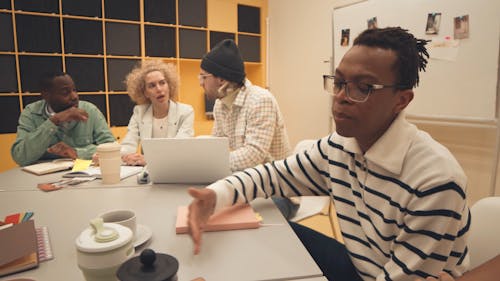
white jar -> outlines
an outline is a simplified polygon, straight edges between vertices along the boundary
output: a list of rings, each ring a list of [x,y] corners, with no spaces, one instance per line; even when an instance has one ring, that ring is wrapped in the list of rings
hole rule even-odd
[[[118,224],[112,223],[102,223],[102,217],[97,222],[100,231],[96,230],[95,226],[88,227],[76,238],[77,258],[77,263],[87,281],[104,281],[117,280],[116,272],[120,265],[134,255],[133,238],[132,231],[128,228]]]

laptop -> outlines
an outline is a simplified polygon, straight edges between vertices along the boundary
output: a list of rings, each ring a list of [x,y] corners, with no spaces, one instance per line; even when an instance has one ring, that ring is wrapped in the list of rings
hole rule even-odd
[[[207,184],[212,183],[231,174],[229,159],[229,144],[227,138],[211,137],[204,137],[202,138],[157,138],[143,139],[141,142],[144,155],[147,164],[147,168],[150,178],[153,183],[174,183]]]

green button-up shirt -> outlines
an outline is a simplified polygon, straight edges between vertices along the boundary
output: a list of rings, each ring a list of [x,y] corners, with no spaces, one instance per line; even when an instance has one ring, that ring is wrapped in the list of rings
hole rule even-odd
[[[23,166],[31,164],[41,159],[57,158],[57,156],[52,154],[47,153],[47,149],[53,145],[61,141],[74,148],[77,152],[78,158],[85,159],[91,159],[96,150],[97,144],[112,142],[116,141],[108,127],[104,117],[97,107],[90,103],[85,101],[79,101],[79,108],[85,110],[88,114],[88,120],[84,122],[65,122],[57,126],[50,120],[46,110],[46,100],[41,100],[28,105],[22,112],[17,129],[17,137],[11,149],[11,153],[13,158],[19,165]]]

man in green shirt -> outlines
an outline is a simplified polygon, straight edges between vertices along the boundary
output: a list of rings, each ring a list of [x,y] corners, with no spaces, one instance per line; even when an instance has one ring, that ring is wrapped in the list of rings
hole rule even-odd
[[[41,95],[43,99],[26,106],[20,115],[17,131],[17,137],[11,149],[12,158],[21,166],[29,165],[39,160],[59,158],[72,158],[91,159],[96,150],[97,145],[103,143],[114,142],[115,140],[107,125],[105,118],[96,106],[88,102],[79,100],[75,85],[70,75],[63,73],[53,73],[43,78],[41,82]]]

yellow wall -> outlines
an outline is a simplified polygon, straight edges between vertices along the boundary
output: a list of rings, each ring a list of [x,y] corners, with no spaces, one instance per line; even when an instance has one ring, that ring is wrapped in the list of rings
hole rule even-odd
[[[200,60],[181,60],[179,64],[181,76],[179,101],[193,106],[195,111],[195,124],[194,122],[195,135],[204,135],[211,134],[211,130],[213,123],[212,121],[207,119],[205,115],[205,105],[203,89],[199,85],[197,76],[200,71]]]
[[[15,140],[16,136],[16,134],[0,134],[0,153],[1,157],[0,166],[0,171],[2,171],[15,167],[16,165],[11,156],[10,149]]]

